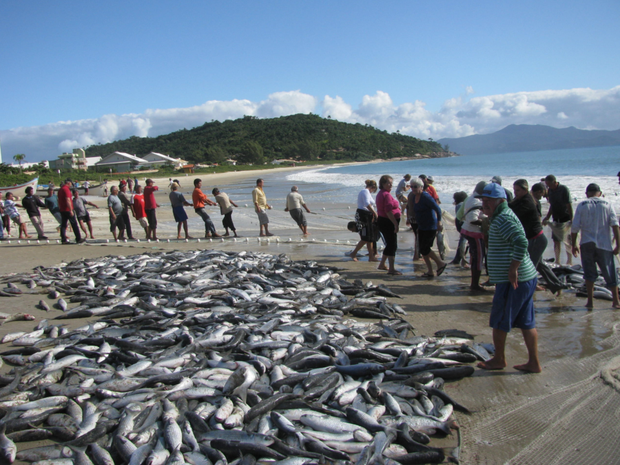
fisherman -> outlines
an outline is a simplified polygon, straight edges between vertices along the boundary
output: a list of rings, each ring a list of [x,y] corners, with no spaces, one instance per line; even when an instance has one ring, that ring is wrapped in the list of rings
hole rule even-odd
[[[76,243],[82,243],[86,241],[86,238],[81,237],[80,231],[73,206],[72,197],[70,186],[72,185],[72,181],[70,179],[66,179],[64,185],[59,189],[58,196],[58,201],[62,220],[60,228],[61,239],[63,244],[70,244],[66,236],[67,222],[70,223],[76,238]]]
[[[396,189],[395,194],[396,199],[398,200],[401,206],[401,212],[404,214],[407,208],[408,198],[407,194],[406,194],[410,187],[409,182],[411,178],[411,174],[406,174],[400,181]]]
[[[187,202],[182,193],[178,192],[179,185],[174,181],[171,187],[172,191],[169,195],[173,212],[174,218],[177,223],[177,230],[178,232],[177,239],[182,239],[181,234],[181,227],[183,227],[185,235],[185,239],[194,239],[188,234],[187,215],[184,209],[184,206],[193,206],[193,204]]]
[[[89,193],[90,184],[89,181],[84,181],[83,186],[85,190],[85,195],[88,195]]]
[[[148,237],[148,222],[146,218],[145,205],[144,195],[142,192],[142,186],[138,185],[134,185],[135,193],[131,196],[132,212],[135,218],[144,229]]]
[[[256,182],[256,186],[252,193],[253,202],[255,207],[255,211],[258,217],[260,226],[260,236],[273,236],[268,229],[269,219],[266,210],[272,207],[267,203],[267,199],[263,189],[264,183],[263,179],[258,178]]]
[[[17,210],[17,207],[24,208],[21,204],[16,203],[14,196],[12,192],[7,192],[5,196],[4,209],[5,215],[18,226],[19,230],[19,239],[27,239],[32,238],[27,232],[25,219],[23,219]]]
[[[99,207],[95,204],[86,200],[85,198],[79,196],[78,189],[73,189],[73,202],[74,210],[76,213],[79,224],[86,237],[89,237],[85,226],[85,222],[87,224],[91,239],[94,239],[92,223],[90,216],[87,209],[86,210],[86,205],[94,206],[97,210]]]
[[[122,214],[123,212],[123,206],[121,201],[118,196],[119,191],[117,186],[112,186],[108,198],[107,203],[110,216],[110,230],[112,233],[115,241],[124,239],[125,226]],[[118,227],[118,236],[116,231]]]
[[[222,192],[215,186],[211,192],[215,198],[215,201],[219,204],[220,208],[220,213],[225,216],[222,219],[222,225],[226,230],[226,234],[223,236],[228,236],[231,234],[227,231],[230,229],[237,238],[237,231],[234,224],[232,219],[233,209],[232,207],[238,207],[238,205],[229,198],[227,192]]]
[[[287,196],[286,201],[286,206],[285,211],[287,211],[300,228],[304,236],[305,235],[309,235],[307,228],[307,222],[302,207],[309,213],[311,212],[304,201],[302,196],[299,194],[297,186],[292,186],[291,191]]]
[[[612,291],[613,308],[620,308],[618,292],[618,276],[615,265],[614,255],[618,255],[620,248],[620,236],[618,220],[614,208],[606,199],[602,198],[600,187],[594,183],[590,183],[586,189],[587,199],[579,203],[576,209],[571,227],[572,247],[572,252],[575,257],[581,252],[581,259],[587,291],[586,308],[593,308],[594,283],[598,277],[597,264],[608,288]],[[581,231],[581,239],[579,248],[577,244],[578,232]],[[615,247],[612,246],[612,231],[615,242]]]
[[[465,237],[469,245],[470,259],[470,269],[471,273],[470,290],[477,292],[483,292],[487,290],[480,283],[482,272],[484,268],[486,253],[485,235],[482,228],[483,222],[486,218],[483,212],[483,206],[481,201],[478,197],[487,185],[486,181],[479,181],[475,187],[471,195],[466,198],[456,215],[457,219],[462,221],[461,230],[461,235]]]
[[[128,191],[128,186],[126,182],[121,181],[119,188],[118,198],[119,198],[123,206],[122,216],[125,226],[127,233],[127,239],[132,240],[136,240],[132,233],[131,223],[128,212],[131,210],[133,216],[135,216]]]
[[[495,183],[501,186],[502,184],[502,180],[501,176],[497,175],[492,177],[490,181],[491,183]],[[512,192],[504,187],[505,193],[506,191],[507,200],[508,204],[514,200],[514,196]]]
[[[25,189],[26,197],[22,201],[22,205],[26,210],[34,227],[37,232],[39,240],[45,240],[49,238],[45,235],[39,207],[45,208],[45,203],[37,196],[33,194],[33,187],[30,186]]]
[[[496,285],[490,317],[490,325],[493,329],[493,340],[496,354],[489,360],[478,364],[481,369],[498,370],[506,367],[505,346],[508,332],[515,326],[521,329],[529,357],[527,363],[514,366],[515,369],[526,372],[538,373],[542,371],[538,356],[537,332],[535,324],[533,297],[537,282],[537,274],[528,254],[528,242],[519,220],[506,203],[506,192],[499,184],[490,183],[476,196],[482,199],[483,212],[490,218],[488,261],[490,281]]]
[[[216,231],[215,227],[206,210],[205,205],[214,206],[218,204],[210,199],[201,191],[202,183],[201,179],[194,179],[194,185],[195,187],[192,196],[195,211],[203,220],[205,224],[205,238],[214,237],[221,237]]]
[[[45,206],[54,217],[57,221],[59,225],[62,223],[62,218],[60,214],[60,210],[58,200],[58,196],[54,192],[54,188],[49,186],[48,191],[48,197],[44,199]],[[57,232],[60,232],[60,226],[57,227]]]
[[[146,186],[144,189],[144,205],[146,216],[148,222],[147,233],[147,240],[158,240],[156,233],[157,225],[156,210],[159,206],[156,202],[154,193],[156,188],[152,179],[149,178],[145,180]]]
[[[571,228],[571,224],[573,217],[573,211],[571,201],[571,196],[568,187],[559,183],[554,175],[548,175],[545,179],[545,183],[548,189],[548,200],[550,205],[549,210],[542,222],[543,226],[550,225],[552,232],[552,239],[554,243],[555,261],[560,266],[560,259],[562,242],[564,242],[567,256],[567,264],[572,266],[571,244],[566,236]],[[548,221],[550,217],[554,220],[551,224]]]

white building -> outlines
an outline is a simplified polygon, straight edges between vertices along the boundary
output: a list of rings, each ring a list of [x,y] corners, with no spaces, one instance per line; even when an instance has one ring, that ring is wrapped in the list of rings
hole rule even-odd
[[[117,172],[127,172],[136,170],[143,166],[151,166],[150,162],[146,159],[122,152],[117,151],[104,157],[94,165],[96,170],[102,172],[113,170]]]
[[[151,152],[142,158],[147,161],[154,167],[161,166],[167,164],[171,165],[175,167],[175,169],[180,169],[182,166],[187,164],[187,161],[183,160],[179,158],[173,158],[167,155],[162,154],[155,152]]]

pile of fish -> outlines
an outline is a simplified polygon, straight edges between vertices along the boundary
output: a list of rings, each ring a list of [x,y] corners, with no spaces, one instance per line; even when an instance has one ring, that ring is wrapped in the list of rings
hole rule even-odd
[[[386,300],[396,296],[387,287],[343,280],[335,269],[311,261],[293,262],[283,255],[203,250],[84,259],[53,268],[37,268],[31,273],[3,277],[6,296],[45,291],[63,312],[58,318],[41,321],[32,333],[6,333],[1,342],[14,345],[0,355],[13,369],[0,380],[0,463],[15,460],[41,463],[112,464],[310,464],[329,463],[388,464],[435,463],[458,460],[458,449],[432,447],[430,435],[459,435],[453,411],[468,411],[443,391],[443,380],[470,376],[475,369],[467,363],[490,358],[488,352],[465,334],[449,331],[430,337],[416,336],[401,307]],[[16,451],[15,442],[50,440],[46,446]],[[68,330],[64,319],[89,318],[85,325]],[[347,316],[374,318],[373,322],[360,322]],[[38,306],[50,309],[43,299]],[[28,285],[23,291],[16,283]]]

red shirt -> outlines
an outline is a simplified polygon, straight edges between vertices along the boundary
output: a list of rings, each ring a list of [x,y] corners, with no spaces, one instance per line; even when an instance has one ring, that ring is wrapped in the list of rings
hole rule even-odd
[[[58,195],[59,208],[61,212],[69,212],[73,211],[72,195],[68,184],[64,184],[59,190]]]
[[[145,186],[144,191],[144,208],[147,210],[155,209],[157,205],[155,199],[154,193],[155,191],[155,187],[153,186]]]
[[[136,217],[136,219],[138,219],[146,217],[145,208],[145,199],[143,194],[135,194],[133,197],[133,202],[134,210]]]
[[[439,200],[439,197],[436,190],[433,186],[429,184],[426,188],[426,190],[436,201]]]

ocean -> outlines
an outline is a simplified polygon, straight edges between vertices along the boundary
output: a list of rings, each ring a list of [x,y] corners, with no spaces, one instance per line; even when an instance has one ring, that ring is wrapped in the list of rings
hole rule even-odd
[[[597,148],[537,151],[482,155],[464,155],[456,157],[359,164],[314,169],[288,173],[283,177],[282,173],[276,173],[265,176],[265,190],[269,198],[284,198],[292,185],[296,184],[308,204],[350,203],[355,206],[358,192],[364,187],[364,181],[369,178],[378,181],[381,175],[388,174],[394,178],[395,186],[407,172],[413,176],[424,174],[433,176],[436,189],[444,206],[451,205],[453,201],[452,194],[458,191],[472,192],[478,181],[489,181],[495,175],[502,176],[503,186],[511,189],[515,179],[524,178],[532,185],[549,174],[554,174],[560,183],[568,187],[575,202],[585,199],[585,187],[592,182],[599,184],[606,198],[613,203],[616,211],[620,212],[620,186],[616,175],[620,170],[620,146]]]

